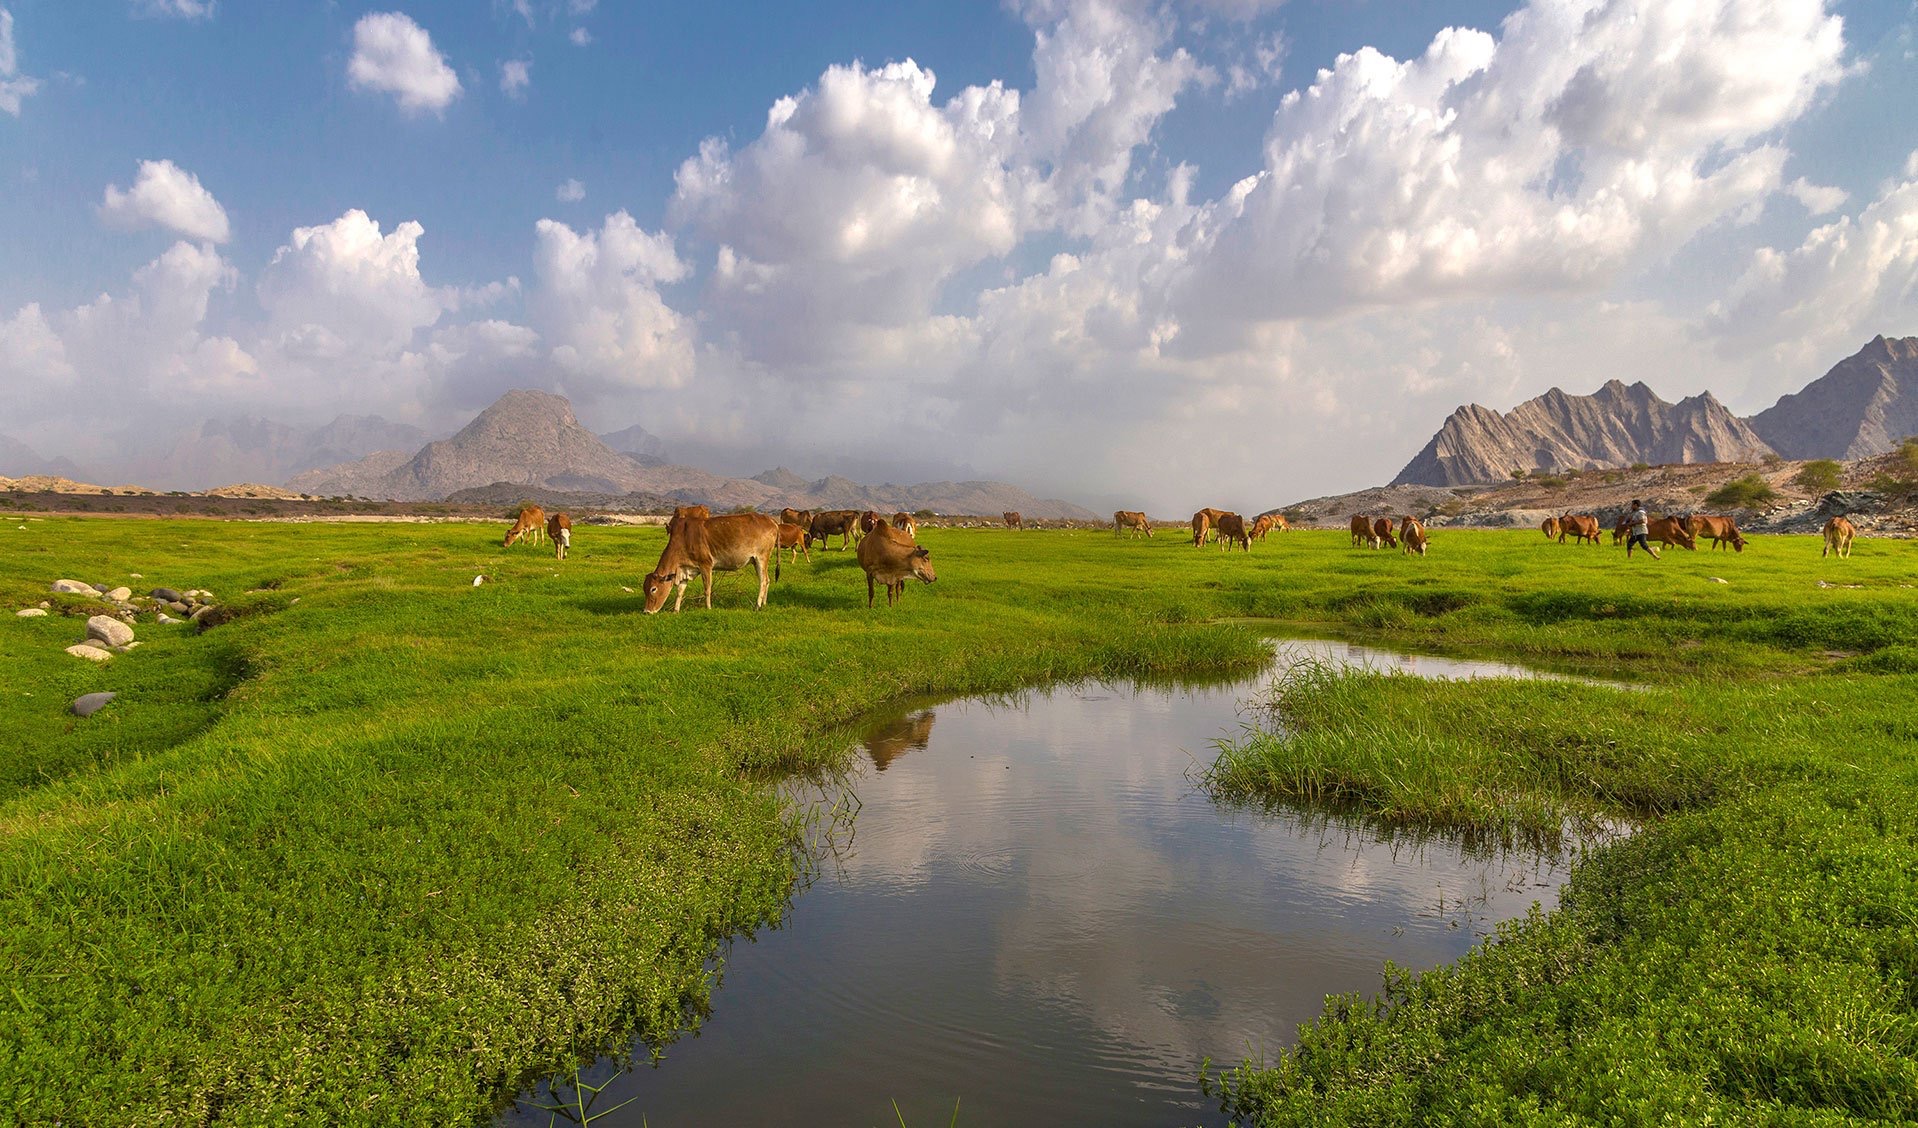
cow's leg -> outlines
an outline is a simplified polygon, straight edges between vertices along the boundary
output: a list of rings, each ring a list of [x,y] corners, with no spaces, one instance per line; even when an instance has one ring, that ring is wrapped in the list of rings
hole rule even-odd
[[[675,585],[676,595],[673,610],[676,614],[680,612],[687,584],[685,578],[681,577],[675,580]]]
[[[765,607],[767,600],[770,580],[766,561],[763,556],[757,556],[753,561],[757,570],[759,582],[759,591],[756,607],[761,610]],[[777,566],[775,561],[775,572]]]
[[[713,568],[708,565],[701,568],[704,603],[706,608],[710,610],[712,605]]]
[[[876,594],[875,584],[872,576],[869,572],[867,579],[868,579],[868,606],[870,610],[874,605]],[[888,585],[888,590],[890,595],[890,585]]]

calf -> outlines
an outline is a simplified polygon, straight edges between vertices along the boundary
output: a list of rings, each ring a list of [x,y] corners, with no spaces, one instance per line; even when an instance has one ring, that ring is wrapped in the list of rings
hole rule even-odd
[[[810,563],[809,538],[806,529],[797,524],[782,521],[778,526],[778,549],[790,551],[787,562],[796,562],[802,552]]]
[[[1390,519],[1385,517],[1379,517],[1373,523],[1373,541],[1375,549],[1381,545],[1388,548],[1399,546]]]
[[[874,606],[876,594],[875,581],[884,585],[887,591],[889,607],[902,600],[906,579],[916,578],[930,585],[936,578],[927,549],[918,545],[882,519],[858,547],[857,559],[868,578],[868,609]]]
[[[1548,517],[1541,523],[1541,531],[1548,540],[1555,540],[1560,534],[1560,525],[1558,517]]]
[[[779,523],[767,515],[741,514],[710,518],[676,516],[669,526],[668,542],[655,569],[643,581],[644,613],[658,613],[670,593],[676,593],[673,610],[679,612],[688,580],[696,574],[701,577],[705,607],[711,608],[712,573],[716,570],[736,570],[750,562],[758,573],[759,587],[756,608],[765,607],[770,580],[779,574],[777,550]]]
[[[1128,529],[1135,534],[1142,532],[1150,539],[1152,535],[1151,526],[1145,513],[1137,511],[1114,511],[1114,523],[1115,537]]]
[[[546,530],[554,546],[557,560],[565,560],[570,546],[570,539],[572,524],[569,516],[564,513],[556,513],[546,522]]]
[[[1422,524],[1414,518],[1407,516],[1401,521],[1400,534],[1403,544],[1403,553],[1408,554],[1415,552],[1423,557],[1426,553],[1427,535]]]
[[[502,547],[507,547],[522,539],[528,539],[536,543],[538,538],[544,534],[545,514],[538,505],[529,505],[522,508],[515,523],[509,530],[502,543]]]
[[[1856,534],[1855,526],[1845,516],[1834,516],[1828,520],[1823,530],[1824,546],[1821,552],[1821,558],[1834,554],[1841,558],[1848,558],[1851,553],[1852,544]]]

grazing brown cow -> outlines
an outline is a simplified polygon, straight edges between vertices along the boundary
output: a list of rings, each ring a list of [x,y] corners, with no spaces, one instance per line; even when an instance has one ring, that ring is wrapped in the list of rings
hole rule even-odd
[[[1629,538],[1632,525],[1632,521],[1629,514],[1621,517],[1614,527],[1612,535],[1612,545],[1616,546],[1624,542]]]
[[[782,509],[779,520],[783,523],[788,523],[798,525],[803,529],[809,527],[813,513],[809,510],[799,510],[788,507]]]
[[[1225,515],[1227,511],[1212,507],[1207,507],[1200,510],[1195,516],[1202,515],[1206,518],[1205,523],[1207,537],[1210,532],[1217,529],[1219,520]],[[1198,543],[1205,543],[1203,539]]]
[[[521,509],[515,523],[509,530],[502,543],[502,547],[510,546],[520,539],[527,539],[535,544],[544,533],[545,515],[540,506],[528,505]]]
[[[1269,533],[1275,526],[1275,519],[1273,515],[1267,514],[1256,518],[1249,530],[1249,536],[1253,539],[1263,542]]]
[[[1280,532],[1287,532],[1290,528],[1289,522],[1285,515],[1281,514],[1270,514],[1273,524],[1273,528]]]
[[[1403,542],[1403,553],[1408,554],[1415,552],[1423,557],[1426,553],[1427,535],[1421,522],[1407,515],[1401,522],[1400,535]]]
[[[1149,539],[1152,535],[1150,523],[1145,513],[1137,511],[1114,511],[1114,523],[1115,537],[1126,530],[1130,530],[1136,534],[1142,530]]]
[[[1202,510],[1195,513],[1191,519],[1192,539],[1194,547],[1202,547],[1207,541],[1212,521],[1209,510]]]
[[[1011,529],[1023,529],[1023,519],[1021,514],[1016,511],[1005,511],[1002,516],[1006,526]]]
[[[1353,547],[1368,545],[1376,550],[1380,546],[1374,535],[1372,519],[1368,516],[1361,514],[1352,516],[1350,523]]]
[[[791,550],[788,556],[788,562],[796,562],[802,552],[810,563],[809,539],[806,528],[794,523],[782,522],[778,526],[778,548],[782,550]]]
[[[1647,536],[1650,541],[1666,545],[1676,544],[1688,550],[1696,551],[1696,541],[1679,519],[1669,516],[1665,516],[1649,520],[1647,528]]]
[[[547,533],[554,546],[557,559],[564,560],[570,547],[570,540],[572,523],[568,514],[558,512],[548,519],[546,525]]]
[[[1714,549],[1722,548],[1726,543],[1730,544],[1735,552],[1741,552],[1746,543],[1732,518],[1719,516],[1693,515],[1685,519],[1683,523],[1686,532],[1696,538],[1700,537],[1712,540]]]
[[[1235,543],[1243,550],[1249,552],[1250,538],[1243,517],[1238,513],[1226,512],[1219,517],[1217,525],[1220,549],[1229,551]]]
[[[830,536],[839,534],[842,538],[841,551],[845,550],[858,523],[858,512],[851,510],[828,510],[815,513],[809,525],[809,540],[817,540],[823,547]]]
[[[1399,546],[1390,518],[1380,517],[1373,522],[1373,539],[1375,548],[1381,545],[1390,548]]]
[[[1593,546],[1599,546],[1600,527],[1596,517],[1590,514],[1578,515],[1566,514],[1559,519],[1559,530],[1558,543],[1563,543],[1569,535],[1575,543],[1588,542]]]
[[[868,579],[868,606],[873,607],[875,599],[875,581],[884,585],[888,593],[888,606],[902,600],[906,579],[915,577],[930,585],[937,578],[929,559],[929,552],[882,519],[858,547],[857,558]]]
[[[1851,553],[1852,544],[1856,534],[1856,527],[1844,516],[1834,516],[1828,520],[1823,530],[1824,546],[1821,552],[1821,558],[1830,554],[1835,554],[1841,558],[1848,558]]]
[[[1541,531],[1548,540],[1556,540],[1560,533],[1560,523],[1558,517],[1548,517],[1541,523]]]
[[[676,593],[673,610],[679,612],[688,580],[695,574],[701,576],[705,607],[711,608],[712,575],[715,570],[737,570],[750,562],[758,573],[759,585],[756,607],[765,607],[770,581],[778,576],[778,524],[772,517],[758,514],[735,514],[715,518],[675,517],[669,528],[668,542],[654,571],[643,579],[644,613],[654,614],[663,606],[669,593]]]

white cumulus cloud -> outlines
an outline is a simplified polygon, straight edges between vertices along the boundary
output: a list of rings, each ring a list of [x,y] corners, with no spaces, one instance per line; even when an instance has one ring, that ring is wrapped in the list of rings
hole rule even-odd
[[[23,100],[37,92],[41,84],[39,80],[19,73],[19,64],[14,38],[14,17],[8,9],[0,6],[0,111],[16,117],[20,115]]]
[[[509,60],[501,64],[500,90],[510,98],[522,99],[531,82],[530,72],[531,62],[526,60]]]
[[[569,203],[582,201],[586,194],[585,187],[582,182],[577,179],[570,178],[558,186],[555,191],[556,200]]]
[[[216,0],[135,0],[134,9],[136,14],[155,17],[191,19],[209,19],[215,14]]]
[[[1837,210],[1849,199],[1849,193],[1839,188],[1814,184],[1800,176],[1785,187],[1785,192],[1798,201],[1814,216],[1828,214]]]
[[[104,221],[115,226],[132,229],[154,226],[164,227],[190,237],[215,243],[225,243],[230,237],[229,219],[223,207],[192,173],[180,168],[170,160],[142,160],[133,187],[123,190],[116,185],[108,185],[98,212]]]
[[[561,222],[543,218],[536,226],[534,283],[527,299],[530,314],[568,388],[589,392],[610,388],[676,387],[690,378],[693,362],[691,323],[664,301],[657,288],[684,279],[690,272],[667,234],[645,232],[624,210],[607,217],[598,231],[577,232]]]
[[[365,14],[353,27],[354,50],[347,67],[348,83],[351,89],[393,94],[402,110],[408,113],[442,113],[462,92],[460,80],[433,43],[429,34],[409,17],[399,12]]]
[[[419,241],[425,230],[417,221],[400,222],[387,234],[366,212],[353,208],[328,224],[296,228],[264,271],[258,287],[260,303],[267,311],[272,332],[283,349],[311,355],[354,356],[388,353],[409,346],[418,330],[434,325],[445,312],[458,306],[457,292],[428,285],[421,275]]]

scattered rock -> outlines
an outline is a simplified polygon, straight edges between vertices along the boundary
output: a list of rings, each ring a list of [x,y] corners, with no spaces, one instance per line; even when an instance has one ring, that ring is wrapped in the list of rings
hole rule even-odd
[[[1728,584],[1728,581],[1720,577],[1713,576],[1708,578],[1710,582],[1721,584]]]
[[[32,607],[16,611],[16,617],[38,617],[45,616],[49,613],[44,609],[37,607]]]
[[[89,717],[114,699],[118,695],[110,690],[86,694],[74,700],[70,706],[70,711],[76,716]]]
[[[124,586],[112,589],[105,593],[107,599],[117,602],[124,602],[131,599],[133,594],[131,590]]]
[[[144,579],[143,574],[137,573],[129,573],[129,578],[136,579]]]
[[[214,609],[210,606],[202,606],[195,609],[189,616],[189,620],[196,623],[200,622],[205,618],[207,614]]]
[[[103,584],[96,584],[89,585],[96,594],[104,595],[109,589]]]
[[[164,624],[173,624],[180,621],[162,612],[157,614],[157,622]]]
[[[150,591],[149,595],[154,599],[170,603],[181,602],[185,599],[182,592],[166,587],[159,587]]]
[[[50,590],[57,593],[96,595],[93,585],[70,579],[61,579],[55,581],[51,586]]]
[[[87,638],[105,643],[109,647],[124,646],[134,640],[134,633],[131,627],[117,619],[104,615],[94,615],[87,620]]]
[[[190,614],[192,609],[184,600],[173,600],[166,604],[167,608],[178,614]]]
[[[112,656],[111,652],[96,646],[87,644],[77,644],[64,649],[70,655],[96,662],[107,662]]]
[[[135,640],[112,648],[115,653],[127,653],[141,645],[141,641]]]

